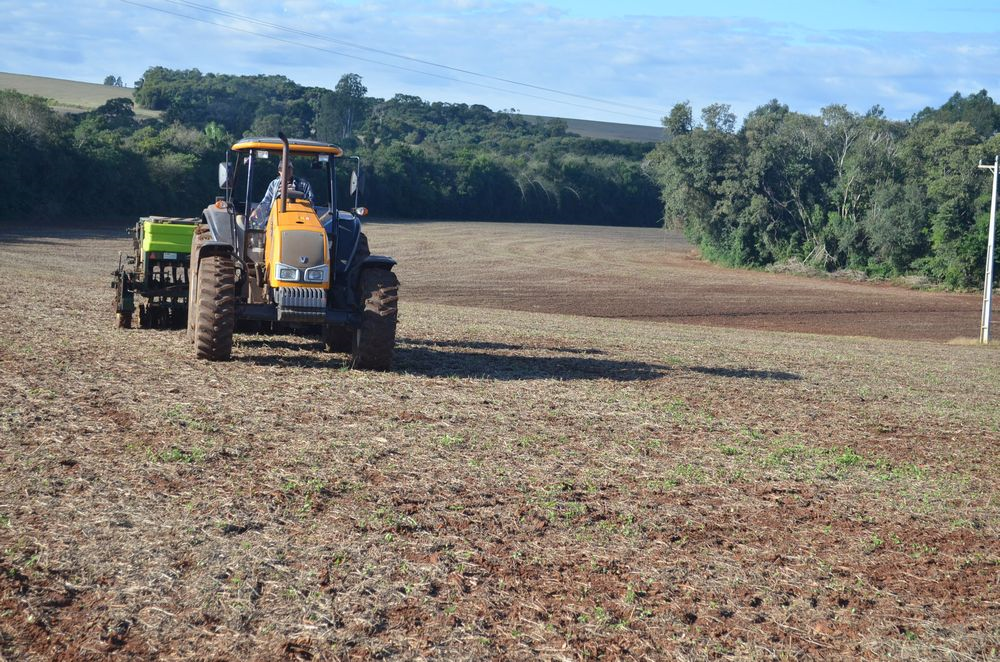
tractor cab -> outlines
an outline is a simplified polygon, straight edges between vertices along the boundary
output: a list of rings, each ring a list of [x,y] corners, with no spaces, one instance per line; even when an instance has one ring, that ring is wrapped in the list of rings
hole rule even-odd
[[[282,160],[284,146],[280,138],[250,137],[233,144],[227,162],[219,165],[219,184],[226,191],[225,202],[234,211],[235,231],[242,258],[261,263],[269,227],[300,225],[306,224],[305,216],[314,216],[330,237],[331,248],[338,234],[337,220],[348,223],[353,234],[355,221],[367,213],[366,209],[358,206],[360,159],[354,156],[347,159],[352,167],[350,175],[351,189],[345,202],[354,204],[347,210],[338,210],[338,164],[345,160],[342,150],[335,145],[307,140],[288,140],[288,153],[296,173],[303,173],[276,188],[267,209],[260,206],[265,193],[276,179],[280,181],[279,164]],[[296,188],[297,181],[307,181],[313,200],[307,197],[306,192]]]

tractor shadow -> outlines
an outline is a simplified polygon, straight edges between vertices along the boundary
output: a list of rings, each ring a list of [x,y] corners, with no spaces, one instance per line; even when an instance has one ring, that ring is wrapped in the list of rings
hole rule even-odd
[[[796,381],[804,379],[799,375],[794,373],[781,371],[725,368],[697,366],[691,366],[686,369],[697,373],[721,377],[762,380],[783,381]]]
[[[537,347],[510,343],[452,340],[428,340],[400,338],[395,354],[395,370],[426,376],[480,378],[505,380],[560,379],[565,380],[608,379],[621,382],[654,380],[685,371],[719,377],[771,381],[795,381],[803,379],[800,375],[784,371],[695,366],[672,366],[654,363],[599,358],[607,353],[602,350],[590,348],[554,347]],[[518,356],[491,354],[487,350],[501,351],[557,353],[561,356]],[[454,347],[464,351],[453,351]]]
[[[445,350],[433,347],[404,344],[396,349],[394,367],[396,371],[428,377],[476,378],[509,381],[546,379],[569,380],[591,380],[606,379],[623,382],[656,380],[666,376],[673,369],[669,366],[637,361],[625,361],[593,357],[570,353],[557,356],[536,356],[500,355],[471,350]]]
[[[278,349],[307,352],[312,353],[325,351],[322,343],[316,338],[303,338],[289,339],[269,337],[265,338],[252,337],[248,339],[245,334],[237,333],[234,337],[236,345],[243,348],[259,349],[264,351]]]
[[[780,381],[794,381],[803,379],[800,375],[781,371],[669,365],[639,361],[620,360],[605,358],[602,350],[583,348],[534,347],[509,343],[449,340],[435,341],[401,338],[395,350],[392,372],[425,377],[520,381],[550,379],[569,381],[582,380],[609,380],[621,382],[651,381],[687,372],[726,378]],[[341,370],[348,369],[347,354],[325,352],[322,343],[311,337],[238,337],[234,360],[256,365]],[[545,356],[530,356],[529,352],[546,352]],[[524,352],[520,354],[497,354],[503,352]]]
[[[405,338],[399,338],[398,342],[402,344],[436,348],[456,348],[478,350],[495,350],[518,351],[533,350],[585,355],[602,355],[606,353],[602,350],[590,348],[554,347],[533,346],[518,344],[482,341],[460,340],[428,340]]]
[[[594,349],[528,347],[516,344],[472,341],[426,341],[401,338],[394,352],[393,372],[420,376],[504,380],[558,379],[563,380],[609,379],[619,381],[647,381],[665,377],[672,367],[635,361],[613,360],[591,356],[604,353]],[[233,359],[259,366],[279,366],[338,370],[347,368],[349,357],[345,354],[324,352],[323,343],[312,337],[253,337],[237,334]],[[489,353],[493,351],[540,352],[559,353],[555,356],[532,356]]]

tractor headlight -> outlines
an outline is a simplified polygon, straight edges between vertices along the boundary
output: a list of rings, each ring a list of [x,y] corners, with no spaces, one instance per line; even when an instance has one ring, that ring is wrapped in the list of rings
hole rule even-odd
[[[296,281],[300,280],[299,269],[285,265],[279,263],[276,268],[276,276],[277,280],[286,281]]]
[[[305,271],[305,281],[316,283],[325,281],[327,279],[328,269],[328,265],[321,265],[321,266],[310,268]]]

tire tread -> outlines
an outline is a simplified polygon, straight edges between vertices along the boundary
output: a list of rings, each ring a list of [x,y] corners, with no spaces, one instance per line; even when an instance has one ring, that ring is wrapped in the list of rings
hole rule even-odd
[[[201,259],[198,266],[197,297],[195,315],[194,342],[197,358],[212,361],[227,361],[231,355],[233,334],[235,323],[235,267],[231,257],[224,255],[210,255]]]

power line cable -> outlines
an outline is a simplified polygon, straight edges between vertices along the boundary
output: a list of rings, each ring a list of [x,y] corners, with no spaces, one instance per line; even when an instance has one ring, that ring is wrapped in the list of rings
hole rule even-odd
[[[553,98],[536,95],[461,79],[403,66],[331,49],[299,42],[216,22],[209,20],[129,0],[118,0],[122,3],[155,11],[239,33],[247,34],[299,47],[311,48],[315,50],[391,68],[463,84],[519,96],[606,113],[615,112],[622,116],[649,121],[659,121],[658,119],[615,111]]]
[[[234,12],[205,5],[187,0],[162,0],[165,2],[244,21],[258,25],[334,43],[417,63],[440,68],[455,72],[542,91],[604,104],[659,114],[661,110],[575,93],[496,76],[401,54],[332,37],[258,19]]]

